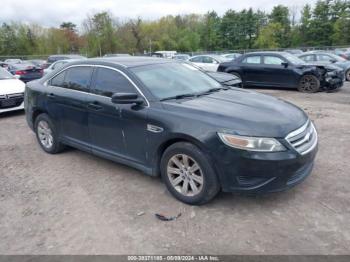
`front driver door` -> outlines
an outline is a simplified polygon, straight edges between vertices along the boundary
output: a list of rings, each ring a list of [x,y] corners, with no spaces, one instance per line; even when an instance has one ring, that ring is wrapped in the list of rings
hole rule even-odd
[[[293,69],[293,65],[289,63],[288,66],[283,65],[283,63],[288,63],[288,61],[287,61],[281,57],[276,55],[265,55],[263,59],[263,63],[265,68],[264,81],[267,85],[273,86],[286,87],[295,87],[296,83],[296,79],[298,79]]]
[[[93,82],[90,95],[87,102],[87,106],[89,114],[88,120],[89,124],[89,132],[91,140],[91,144],[93,152],[119,161],[123,159],[143,164],[146,160],[146,152],[147,136],[146,131],[147,111],[147,107],[143,106],[129,105],[118,105],[111,102],[111,96],[115,93],[138,93],[134,85],[122,71],[112,68],[96,67],[93,78]]]

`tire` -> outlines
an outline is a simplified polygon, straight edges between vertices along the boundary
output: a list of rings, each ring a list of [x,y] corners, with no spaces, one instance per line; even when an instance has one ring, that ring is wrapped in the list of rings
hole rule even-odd
[[[348,69],[345,74],[345,77],[346,81],[350,81],[350,69]]]
[[[319,91],[320,89],[320,82],[318,78],[316,76],[312,75],[305,75],[303,76],[302,76],[299,82],[298,89],[300,92],[307,93],[315,93]]]
[[[187,142],[178,142],[167,148],[163,154],[160,165],[160,167],[162,178],[171,194],[177,199],[187,204],[194,205],[199,205],[207,203],[216,196],[220,189],[219,181],[209,160],[207,157],[199,148],[192,144]]]
[[[47,114],[43,113],[43,114],[38,115],[35,120],[34,124],[36,136],[39,144],[44,151],[50,154],[55,154],[61,152],[65,147],[63,144],[58,141],[58,135],[57,130]]]

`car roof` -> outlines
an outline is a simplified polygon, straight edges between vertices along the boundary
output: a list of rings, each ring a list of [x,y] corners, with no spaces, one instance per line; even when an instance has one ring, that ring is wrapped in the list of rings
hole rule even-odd
[[[102,64],[109,65],[113,64],[116,66],[121,66],[127,68],[128,68],[147,65],[162,64],[167,63],[175,63],[177,62],[171,59],[162,58],[150,57],[135,56],[131,56],[129,57],[103,57],[93,58],[81,60],[76,60],[78,61],[71,63],[74,64],[88,64],[90,63],[104,65]]]
[[[64,57],[70,58],[68,57],[75,58],[84,58],[84,56],[76,54],[60,54],[58,55],[50,55],[49,58]]]
[[[243,54],[246,55],[277,55],[275,54],[282,55],[291,55],[287,52],[279,51],[259,51],[255,52],[250,52]]]

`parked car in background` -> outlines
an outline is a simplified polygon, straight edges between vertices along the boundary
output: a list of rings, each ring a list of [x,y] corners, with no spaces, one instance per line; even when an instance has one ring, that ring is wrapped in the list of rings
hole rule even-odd
[[[18,64],[24,62],[20,59],[6,59],[4,62],[8,64]]]
[[[228,54],[224,54],[220,55],[228,59],[232,60],[236,59],[236,58],[241,56],[243,54],[237,53],[229,53]]]
[[[190,60],[191,55],[190,57],[188,54],[177,54],[172,57],[172,58],[176,60],[187,61],[189,58]]]
[[[131,55],[129,54],[118,53],[114,54],[105,54],[104,57],[127,57]]]
[[[337,55],[331,53],[325,52],[313,51],[315,52],[308,52],[301,55],[298,57],[305,61],[310,63],[315,62],[319,64],[323,64],[325,65],[332,64],[342,68],[343,69],[345,73],[345,77],[347,81],[350,81],[350,61],[347,60]]]
[[[36,66],[36,67],[40,67],[40,68],[44,69],[45,66],[47,62],[46,60],[38,59],[35,59],[31,60],[27,60],[24,62],[29,63],[30,63]]]
[[[76,61],[80,59],[69,59],[67,60],[59,60],[51,64],[48,68],[44,69],[44,75],[45,75],[55,70],[57,70],[66,64],[70,62]]]
[[[33,80],[40,79],[43,75],[43,69],[35,66],[32,64],[21,63],[19,64],[9,64],[8,69],[9,72],[14,75],[19,79],[24,82],[28,82]]]
[[[318,139],[315,127],[304,111],[296,106],[273,97],[241,89],[224,87],[211,77],[189,64],[169,59],[160,59],[145,57],[82,60],[65,65],[60,71],[47,75],[41,80],[27,83],[25,95],[26,118],[29,125],[36,134],[39,145],[47,153],[54,154],[63,150],[66,144],[111,160],[134,167],[151,176],[161,175],[169,191],[178,199],[188,204],[198,205],[208,202],[221,190],[226,192],[259,193],[285,190],[302,182],[312,171],[317,150]]]
[[[2,61],[0,61],[0,67],[3,68],[7,68],[8,67],[8,63],[6,63]]]
[[[347,60],[350,60],[350,52],[342,52],[344,53],[340,53],[336,54],[343,58]]]
[[[70,54],[72,55],[52,55],[48,57],[47,62],[44,67],[45,68],[47,68],[53,63],[60,60],[77,59],[86,59],[86,57],[85,56]]]
[[[285,52],[295,55],[298,55],[303,53],[303,51],[299,49],[289,49],[285,50]]]
[[[0,113],[9,112],[7,111],[24,110],[24,102],[23,104],[24,96],[25,84],[19,80],[6,70],[7,69],[0,68]]]
[[[206,72],[206,73],[224,86],[240,88],[242,87],[242,80],[238,77],[234,75],[228,73],[218,72]]]
[[[157,51],[152,54],[159,55],[159,57],[166,58],[170,58],[170,59],[175,55],[177,54],[177,51]]]
[[[331,90],[339,88],[343,85],[343,70],[337,67],[324,65],[320,66],[308,64],[299,58],[286,52],[254,52],[245,54],[231,62],[221,63],[217,70],[220,72],[225,72],[233,74],[241,78],[242,80],[243,86],[256,86],[277,87],[296,88],[302,92],[311,93],[316,92],[322,89]]]
[[[207,54],[209,55],[199,55],[191,57],[188,61],[189,61],[195,65],[206,71],[212,72],[216,72],[219,65],[219,64],[224,62],[231,61],[231,59],[226,58],[219,55],[211,55]]]

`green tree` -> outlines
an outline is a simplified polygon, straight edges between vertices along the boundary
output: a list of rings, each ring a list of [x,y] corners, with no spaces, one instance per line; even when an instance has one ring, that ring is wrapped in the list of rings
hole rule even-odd
[[[220,18],[215,11],[211,11],[204,15],[204,19],[203,29],[201,33],[201,44],[204,49],[209,51],[216,50],[220,44],[219,40],[220,34],[219,28],[220,30],[220,24],[221,20]],[[191,47],[188,48],[192,49]]]
[[[283,26],[279,23],[270,23],[262,29],[258,37],[255,42],[255,47],[258,48],[271,48],[273,49],[280,48],[280,36],[283,31]]]
[[[95,56],[99,56],[103,55],[107,53],[111,53],[115,52],[118,48],[118,41],[115,32],[114,24],[113,20],[111,16],[108,12],[100,12],[102,13],[97,13],[91,17],[88,17],[83,23],[85,36],[87,43],[87,48],[90,55]]]
[[[291,34],[291,23],[289,17],[289,11],[288,7],[282,5],[278,5],[273,8],[273,9],[269,17],[270,21],[270,23],[272,23],[275,25],[279,24],[281,29],[276,32],[275,39],[280,47],[287,47],[291,45],[291,40],[290,42]]]

